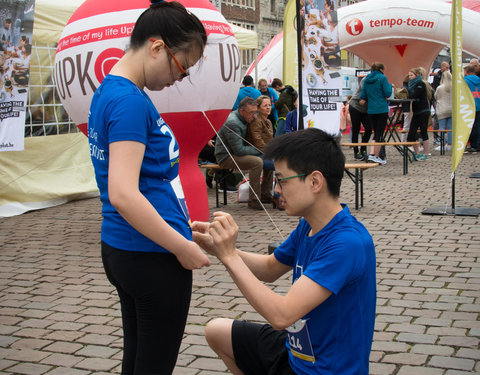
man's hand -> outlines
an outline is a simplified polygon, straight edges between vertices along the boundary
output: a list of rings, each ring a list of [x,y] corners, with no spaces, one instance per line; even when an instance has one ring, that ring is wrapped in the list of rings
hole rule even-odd
[[[192,230],[192,234],[194,242],[196,243],[210,255],[215,255],[214,248],[214,244],[213,239],[209,232],[209,228],[210,224],[207,222],[200,222],[194,221],[191,226]]]
[[[238,227],[233,218],[230,214],[223,212],[214,212],[214,220],[209,227],[209,231],[214,243],[214,250],[215,254],[220,261],[224,262],[224,260],[230,256],[236,255],[236,242],[238,234]]]

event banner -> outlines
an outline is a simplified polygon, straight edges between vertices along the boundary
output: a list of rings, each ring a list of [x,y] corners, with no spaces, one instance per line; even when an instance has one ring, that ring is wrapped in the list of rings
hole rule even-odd
[[[475,105],[473,96],[467,84],[463,79],[462,64],[462,44],[463,40],[462,25],[462,0],[452,0],[451,23],[451,29],[450,44],[452,59],[452,128],[453,132],[452,165],[452,172],[455,172],[462,158],[464,150],[468,141],[475,117]]]
[[[30,59],[32,50],[31,46],[34,15],[34,0],[0,0],[0,109],[0,151],[22,151],[24,147],[24,140],[26,107],[28,92],[28,85],[30,73]]]
[[[338,32],[338,4],[337,0],[307,0],[300,14],[303,15],[302,62],[302,93],[303,105],[307,112],[304,118],[304,128],[311,127],[319,128],[333,135],[337,135],[339,132],[342,91],[342,80],[340,72],[341,62]]]
[[[297,41],[296,8],[296,0],[289,0],[286,6],[284,15],[283,38],[283,83],[286,85],[290,85],[298,90],[298,64]]]

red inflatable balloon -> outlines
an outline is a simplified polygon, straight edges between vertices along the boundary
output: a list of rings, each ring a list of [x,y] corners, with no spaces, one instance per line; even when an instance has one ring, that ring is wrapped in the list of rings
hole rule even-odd
[[[206,186],[203,176],[197,164],[197,158],[201,149],[223,124],[231,110],[241,82],[241,71],[240,54],[236,40],[230,27],[220,12],[207,0],[179,0],[182,4],[202,21],[208,34],[208,40],[203,59],[190,70],[190,77],[170,87],[158,92],[149,92],[150,97],[164,119],[172,129],[180,146],[180,178],[191,220],[208,220],[209,213]],[[86,0],[72,16],[65,28],[57,47],[55,62],[55,78],[57,87],[63,106],[80,129],[86,134],[88,113],[92,95],[113,66],[122,56],[129,43],[129,36],[138,17],[151,3],[145,0]]]

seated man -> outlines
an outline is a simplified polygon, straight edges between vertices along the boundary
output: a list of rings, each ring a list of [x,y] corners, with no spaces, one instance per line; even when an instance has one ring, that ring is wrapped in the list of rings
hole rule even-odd
[[[233,374],[309,375],[314,374],[344,374],[367,375],[369,371],[369,360],[374,328],[376,297],[375,249],[371,236],[362,224],[353,217],[346,206],[339,203],[339,192],[344,169],[345,157],[333,137],[318,129],[305,129],[275,138],[266,146],[265,157],[274,159],[276,174],[275,192],[279,194],[288,215],[303,217],[298,226],[284,242],[270,255],[250,253],[235,249],[238,227],[230,214],[216,211],[212,224],[193,222],[194,240],[223,263],[245,298],[270,324],[262,324],[226,319],[216,319],[208,323],[205,334],[209,344]],[[286,295],[277,294],[260,281],[271,282],[293,269],[292,286]]]
[[[270,195],[271,186],[261,185],[261,176],[263,168],[263,161],[259,150],[250,145],[246,144],[245,139],[247,131],[247,127],[255,118],[257,114],[257,103],[252,97],[245,97],[239,104],[238,110],[232,111],[224,124],[217,134],[217,140],[215,144],[215,155],[217,162],[222,168],[229,169],[234,169],[238,167],[242,170],[248,170],[250,187],[248,207],[257,210],[261,210],[262,206],[259,200],[262,195]]]

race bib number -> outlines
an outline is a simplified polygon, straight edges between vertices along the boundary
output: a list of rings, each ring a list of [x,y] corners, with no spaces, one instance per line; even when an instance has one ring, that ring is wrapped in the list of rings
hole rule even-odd
[[[311,343],[306,320],[300,319],[289,327],[287,329],[288,335],[288,339],[290,350],[293,356],[306,361],[314,363],[315,359]]]
[[[182,210],[188,222],[190,222],[190,219],[186,202],[184,195],[183,189],[181,185],[180,177],[178,176],[173,180],[171,181],[171,185],[175,193]]]

